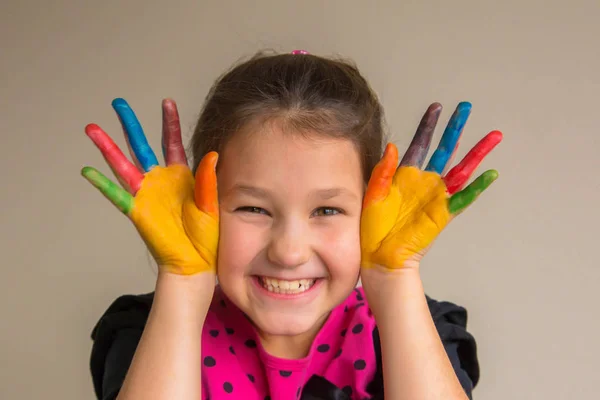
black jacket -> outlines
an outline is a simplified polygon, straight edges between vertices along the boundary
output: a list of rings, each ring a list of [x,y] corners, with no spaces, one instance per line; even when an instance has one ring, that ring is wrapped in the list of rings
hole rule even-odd
[[[140,339],[153,301],[154,293],[139,295],[124,295],[115,300],[105,312],[93,330],[91,336],[94,341],[91,354],[90,365],[95,393],[99,400],[112,400],[116,398],[121,387]],[[440,302],[427,298],[428,304],[436,327],[459,380],[468,396],[472,399],[472,391],[479,379],[479,368],[475,338],[466,331],[467,313],[464,308],[448,302]],[[302,392],[302,400],[350,400],[350,396],[324,378],[314,375],[305,385]],[[373,336],[377,361],[377,372],[368,389],[375,400],[383,400],[383,384],[381,351],[378,331],[376,327]]]

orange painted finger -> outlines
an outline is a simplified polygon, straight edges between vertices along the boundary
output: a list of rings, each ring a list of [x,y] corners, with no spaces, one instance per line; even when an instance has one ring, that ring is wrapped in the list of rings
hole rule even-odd
[[[205,155],[202,159],[197,169],[195,177],[195,201],[196,205],[200,210],[209,214],[218,219],[219,211],[217,186],[216,167],[218,159],[218,152],[212,151]]]
[[[373,170],[366,191],[363,202],[363,208],[375,202],[385,199],[389,193],[390,188],[398,165],[398,151],[396,146],[392,143],[388,143],[385,150],[382,158]]]

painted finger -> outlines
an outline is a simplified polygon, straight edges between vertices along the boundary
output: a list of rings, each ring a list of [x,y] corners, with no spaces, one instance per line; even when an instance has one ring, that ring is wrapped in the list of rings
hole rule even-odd
[[[127,158],[110,137],[97,124],[88,124],[85,128],[85,132],[101,152],[114,174],[121,183],[131,194],[135,195],[141,186],[144,176]]]
[[[428,108],[422,118],[410,145],[403,157],[400,163],[400,166],[416,166],[414,167],[422,168],[430,147],[431,140],[442,109],[442,105],[438,103],[433,103]]]
[[[162,141],[162,150],[166,165],[179,164],[188,165],[187,158],[182,141],[180,120],[177,106],[174,100],[170,99],[165,99],[162,103],[163,126]]]
[[[493,183],[498,178],[498,172],[495,170],[488,170],[481,175],[463,190],[451,196],[448,201],[448,205],[449,211],[452,215],[456,215],[460,213],[475,201],[479,195]]]
[[[471,104],[467,102],[461,102],[457,107],[450,120],[446,128],[438,146],[431,158],[426,168],[426,171],[431,171],[442,174],[456,150],[457,150],[462,132],[471,111]]]
[[[126,101],[120,97],[112,101],[112,105],[118,116],[123,127],[124,132],[134,160],[145,173],[158,165],[158,161],[152,149],[149,145],[141,125],[134,112]]]
[[[398,151],[396,146],[392,143],[388,143],[385,150],[382,158],[374,168],[371,175],[363,201],[363,208],[366,208],[368,205],[386,198],[389,193],[398,162]]]
[[[202,159],[197,169],[195,177],[195,202],[197,207],[202,211],[218,219],[219,212],[216,170],[216,166],[218,159],[218,153],[212,151],[205,155]]]
[[[84,167],[81,172],[82,176],[84,177],[94,186],[122,212],[129,216],[134,206],[134,199],[132,195],[107,178],[93,167]]]
[[[489,133],[474,146],[467,154],[460,163],[450,170],[448,174],[443,179],[447,187],[447,191],[451,195],[462,189],[468,181],[473,173],[481,163],[486,156],[502,141],[503,135],[500,131],[493,131]]]

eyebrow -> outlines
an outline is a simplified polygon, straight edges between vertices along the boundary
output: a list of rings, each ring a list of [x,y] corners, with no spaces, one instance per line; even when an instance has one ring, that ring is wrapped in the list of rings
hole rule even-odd
[[[356,195],[347,189],[342,187],[335,187],[331,188],[314,190],[309,197],[315,197],[325,201],[336,197],[340,197],[344,196],[356,199]],[[265,189],[249,185],[241,184],[236,184],[230,189],[228,194],[240,193],[261,199],[268,199],[271,195],[269,191]]]

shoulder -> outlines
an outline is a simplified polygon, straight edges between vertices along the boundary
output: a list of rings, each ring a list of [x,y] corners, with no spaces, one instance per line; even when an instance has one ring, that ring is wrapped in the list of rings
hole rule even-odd
[[[113,380],[109,375],[113,373],[119,375],[126,373],[130,362],[147,320],[153,302],[154,292],[138,295],[123,295],[114,300],[101,316],[91,332],[91,337],[93,341],[90,360],[90,367],[94,389],[98,398],[107,398],[106,380]],[[118,347],[118,352],[113,351],[113,354],[118,354],[118,358],[110,357],[111,365],[107,368],[109,357],[111,350]],[[117,386],[112,390],[118,390]]]
[[[154,292],[136,295],[130,294],[121,296],[114,300],[102,314],[92,330],[91,337],[93,341],[90,359],[90,368],[94,389],[98,399],[111,399],[115,398],[123,382],[144,330],[154,299]],[[216,329],[223,328],[221,321],[213,316],[224,314],[216,311],[224,302],[214,297],[211,307],[211,313],[212,318],[208,318],[204,325],[203,336],[203,342],[206,336],[214,337],[220,332]],[[227,326],[225,332],[230,332]]]
[[[112,327],[143,327],[148,316],[154,297],[154,292],[136,295],[124,295],[119,297],[111,303],[111,305],[106,309],[93,329],[91,336],[94,341],[102,334],[105,329]]]
[[[473,389],[479,381],[480,372],[477,354],[477,347],[475,339],[467,330],[468,311],[463,307],[447,301],[438,301],[427,296],[427,301],[431,315],[441,340],[457,376],[467,395],[471,398]],[[372,393],[383,393],[383,383],[381,349],[378,330],[376,326],[373,331],[373,340],[377,362],[377,372],[368,390]]]
[[[467,329],[468,314],[467,309],[463,307],[448,301],[438,301],[427,297],[428,304],[432,317],[441,339],[460,380],[464,387],[466,385],[473,389],[478,382],[480,374],[479,364],[477,354],[477,346],[475,338]]]

